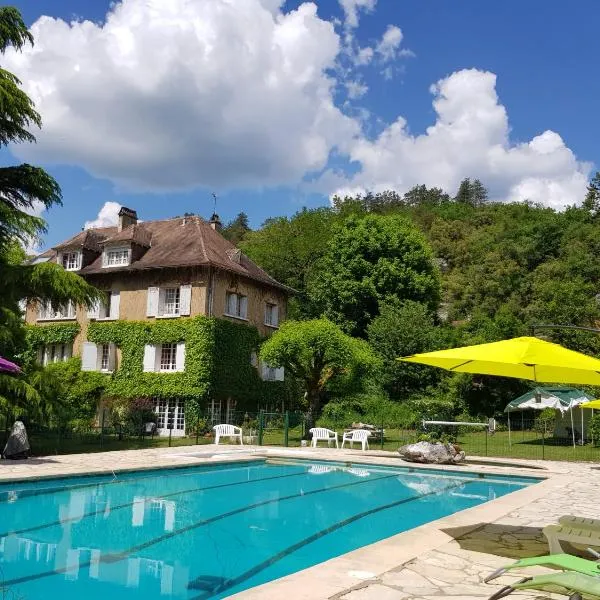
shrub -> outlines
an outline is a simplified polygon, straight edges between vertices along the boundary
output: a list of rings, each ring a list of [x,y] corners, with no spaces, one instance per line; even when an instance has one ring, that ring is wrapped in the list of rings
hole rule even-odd
[[[588,431],[591,435],[594,441],[594,445],[596,446],[600,445],[600,414],[596,413],[591,419],[589,424]]]
[[[546,408],[537,416],[534,422],[534,431],[541,433],[550,433],[554,431],[554,427],[556,418],[556,413],[555,409],[550,408]]]

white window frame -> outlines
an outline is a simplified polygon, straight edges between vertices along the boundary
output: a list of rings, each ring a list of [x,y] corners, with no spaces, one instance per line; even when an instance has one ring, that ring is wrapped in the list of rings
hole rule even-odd
[[[131,248],[127,246],[122,247],[113,247],[105,248],[103,254],[103,268],[111,268],[127,266],[131,263]]]
[[[177,343],[163,343],[158,346],[157,358],[158,370],[160,372],[177,372],[178,368],[177,361]],[[163,354],[167,348],[171,355],[169,362],[163,359]]]
[[[49,344],[41,347],[41,359],[40,363],[44,366],[60,362],[64,362],[68,360],[72,357],[72,343],[67,343],[63,344],[59,343]]]
[[[248,321],[247,313],[248,301],[248,296],[235,292],[227,291],[225,299],[225,310],[224,315],[230,317],[246,321]]]
[[[60,258],[60,263],[66,271],[75,271],[80,269],[81,263],[81,251],[66,251],[61,253]]]
[[[102,372],[109,372],[111,369],[111,345],[108,343],[98,344],[99,370]]]
[[[174,286],[172,287],[165,287],[160,289],[159,314],[158,316],[167,317],[177,317],[181,315],[181,286]],[[169,296],[173,296],[170,299]]]
[[[271,302],[266,302],[265,306],[264,325],[270,327],[275,328],[279,328],[279,309],[278,304]]]
[[[76,309],[74,305],[70,300],[64,305],[60,305],[57,310],[53,310],[50,302],[48,302],[41,305],[39,311],[37,321],[62,320],[76,320]]]

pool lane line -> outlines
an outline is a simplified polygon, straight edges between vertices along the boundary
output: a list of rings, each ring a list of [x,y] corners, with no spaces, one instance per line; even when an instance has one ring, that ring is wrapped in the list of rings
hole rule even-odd
[[[5,491],[0,490],[0,504],[12,503],[8,498],[9,492],[17,492],[20,498],[27,498],[60,492],[64,492],[102,485],[115,485],[142,481],[159,477],[168,478],[185,474],[180,472],[175,472],[169,475],[158,475],[157,473],[164,470],[173,471],[189,471],[200,468],[200,473],[211,473],[211,471],[224,464],[237,466],[221,470],[221,472],[254,466],[266,466],[266,460],[257,459],[252,461],[237,463],[223,463],[188,465],[176,467],[163,467],[155,469],[147,469],[140,472],[149,474],[143,476],[120,479],[108,479],[91,483],[83,483],[70,486],[35,489],[13,489]],[[81,479],[110,477],[110,474],[102,473],[93,475],[77,475],[73,478]],[[16,483],[27,483],[69,479],[68,476],[49,479],[22,481]],[[125,471],[120,474],[127,475],[141,471]],[[0,488],[11,484],[7,482],[0,482]]]
[[[104,555],[100,557],[99,562],[109,564],[125,560],[132,554],[148,548],[159,543],[230,517],[257,508],[271,504],[329,491],[360,485],[397,477],[395,474],[371,479],[363,479],[344,484],[293,494],[279,498],[273,498],[232,510],[209,518],[198,521],[187,526],[152,539],[118,553]],[[3,586],[11,586],[68,572],[71,568],[63,567],[55,570],[24,576],[9,580],[2,581]],[[91,561],[79,563],[79,569],[91,566]]]
[[[297,476],[306,474],[306,470],[300,472],[287,474],[252,480],[219,484],[211,486],[191,488],[173,492],[167,494],[148,496],[147,499],[164,499],[183,494],[187,494],[206,491],[238,485],[255,483]],[[60,525],[74,521],[78,521],[104,513],[107,509],[98,509],[98,510],[85,513],[84,514],[55,521],[8,532],[0,532],[0,538],[5,537],[42,530],[51,527]],[[132,501],[126,503],[120,504],[110,507],[110,512],[115,511],[133,506],[136,503]]]
[[[462,486],[464,484],[455,484],[439,490],[433,491],[414,497],[406,498],[362,512],[347,518],[319,531],[288,547],[236,577],[227,581],[222,585],[204,594],[192,598],[191,600],[205,600],[230,589],[244,582],[305,546],[318,540],[338,530],[359,520],[377,513],[433,495],[440,494]],[[193,589],[189,584],[187,589]]]

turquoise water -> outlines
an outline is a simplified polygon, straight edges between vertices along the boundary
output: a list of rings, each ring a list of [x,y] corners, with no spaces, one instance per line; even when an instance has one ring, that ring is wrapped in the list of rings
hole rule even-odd
[[[278,463],[259,461],[251,463],[140,472],[108,477],[84,477],[0,485],[0,592],[8,590],[7,598],[22,600],[57,598],[62,600],[187,599],[221,598],[299,570],[430,521],[499,497],[538,481],[530,478],[488,478],[462,473],[355,465],[350,468],[339,465],[299,462]]]

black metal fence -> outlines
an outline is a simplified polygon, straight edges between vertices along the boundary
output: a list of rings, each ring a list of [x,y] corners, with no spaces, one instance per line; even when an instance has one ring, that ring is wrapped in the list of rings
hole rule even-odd
[[[365,426],[372,430],[369,439],[370,450],[396,451],[400,446],[422,440],[450,441],[464,450],[467,456],[576,461],[600,461],[600,439],[595,439],[589,430],[580,427],[568,428],[550,421],[517,418],[509,425],[507,420],[497,421],[494,431],[483,425],[432,425],[396,423],[383,415],[376,423],[350,423],[342,420],[320,424],[337,431],[340,444],[344,433]],[[147,430],[144,423],[108,424],[82,428],[70,427],[47,427],[34,423],[26,423],[33,456],[155,447],[181,446],[214,443],[213,427],[218,422],[227,422],[242,428],[244,443],[249,445],[300,446],[309,436],[306,427],[306,415],[298,412],[276,412],[260,411],[256,413],[231,412],[225,418],[207,413],[192,421],[187,417],[185,432],[171,429],[154,432]],[[13,421],[11,415],[1,415],[0,420],[0,443],[3,448]]]

